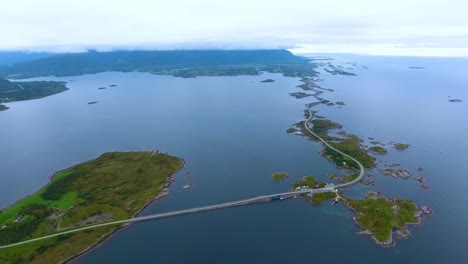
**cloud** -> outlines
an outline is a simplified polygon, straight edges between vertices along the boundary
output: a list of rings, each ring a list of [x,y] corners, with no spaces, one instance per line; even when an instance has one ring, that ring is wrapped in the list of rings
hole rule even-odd
[[[0,33],[2,37],[0,50],[23,50],[67,52],[79,52],[89,49],[107,50],[116,49],[233,48],[289,48],[299,52],[353,52],[364,53],[371,50],[376,54],[427,55],[443,55],[468,56],[468,16],[464,15],[468,7],[468,2],[463,0],[411,0],[376,1],[366,0],[342,1],[292,0],[285,1],[247,0],[226,1],[212,0],[174,0],[168,1],[156,0],[134,0],[130,1],[92,0],[15,0],[0,4]]]

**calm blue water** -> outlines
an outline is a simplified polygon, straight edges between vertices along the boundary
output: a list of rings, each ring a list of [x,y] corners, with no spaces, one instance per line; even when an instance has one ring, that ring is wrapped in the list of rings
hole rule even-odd
[[[468,201],[467,158],[468,143],[466,139],[468,106],[468,60],[343,56],[336,61],[355,61],[370,68],[355,70],[357,77],[321,75],[323,87],[335,89],[334,93],[325,93],[322,97],[347,103],[342,108],[323,106],[317,108],[320,114],[344,124],[344,129],[365,138],[373,137],[382,142],[394,141],[411,144],[410,148],[403,152],[389,150],[389,154],[381,158],[382,163],[399,162],[415,174],[425,176],[432,191],[424,191],[412,180],[395,179],[374,173],[375,189],[389,196],[410,198],[421,204],[431,206],[435,211],[422,227],[414,229],[411,239],[399,241],[396,248],[382,249],[368,238],[356,236],[358,229],[352,221],[349,210],[340,206],[315,207],[300,199],[179,217],[134,225],[120,232],[103,246],[79,259],[78,263],[301,263],[305,261],[346,263],[462,263],[468,260],[468,213],[466,209]],[[120,151],[158,149],[186,159],[185,168],[176,175],[171,195],[150,206],[143,215],[222,202],[285,190],[305,173],[326,179],[325,174],[339,172],[319,155],[320,145],[284,132],[291,124],[302,119],[304,104],[312,99],[295,99],[287,94],[298,90],[299,80],[272,74],[236,77],[210,77],[186,79],[140,73],[104,73],[95,75],[48,79],[69,81],[70,91],[43,99],[8,104],[11,109],[0,113],[1,130],[0,167],[0,206],[4,207],[47,183],[47,176],[55,171],[97,156],[106,151]],[[280,183],[271,182],[271,173],[285,170],[292,177]],[[369,186],[354,186],[348,193],[360,196]],[[449,103],[447,97],[463,99],[464,103]],[[103,91],[96,88],[111,84],[119,85]],[[186,191],[180,188],[189,182],[194,187]],[[276,79],[275,83],[259,83],[266,78]],[[411,70],[407,66],[424,66],[424,70]],[[187,171],[192,173],[192,179],[184,178]],[[419,166],[425,168],[422,173],[415,172]],[[90,101],[99,101],[94,105],[86,105]]]

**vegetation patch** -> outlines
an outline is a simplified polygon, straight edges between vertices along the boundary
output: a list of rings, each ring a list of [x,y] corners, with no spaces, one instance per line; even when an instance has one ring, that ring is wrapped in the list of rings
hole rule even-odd
[[[62,92],[68,90],[64,82],[44,81],[18,82],[11,82],[8,80],[0,78],[0,103],[9,102],[37,99],[45,97]]]
[[[422,221],[420,215],[421,211],[417,205],[410,201],[405,199],[397,199],[391,200],[384,197],[380,197],[376,198],[374,193],[371,198],[368,198],[364,200],[344,200],[344,203],[350,207],[355,213],[355,221],[361,228],[370,232],[378,243],[384,246],[389,246],[393,245],[392,232],[395,229],[406,229],[406,226],[412,224],[418,224]]]
[[[102,155],[96,159],[77,165],[57,173],[50,183],[37,192],[5,210],[0,213],[0,244],[8,244],[56,233],[64,229],[88,225],[106,221],[131,218],[146,204],[162,193],[163,187],[168,185],[168,177],[180,168],[183,163],[181,159],[164,154],[153,152],[111,152]],[[78,253],[101,240],[105,236],[120,226],[109,226],[49,239],[6,249],[0,249],[0,263],[57,263],[66,258]]]
[[[277,172],[279,173],[274,173],[272,176],[273,180],[275,181],[279,181],[288,177],[288,174],[284,172]]]
[[[320,193],[316,193],[312,196],[311,201],[314,205],[319,205],[323,204],[326,200],[331,199],[337,198],[336,197],[336,193],[334,192],[318,192]]]
[[[286,131],[286,133],[294,133],[300,130],[297,129],[295,128],[290,127],[292,128],[288,128]]]
[[[292,187],[294,191],[302,188],[314,189],[317,188],[321,188],[325,187],[325,183],[323,183],[319,181],[316,180],[314,176],[305,176],[302,181],[298,181],[294,183]]]
[[[387,152],[383,147],[377,146],[373,146],[368,149],[373,153],[376,154],[384,155],[388,153]]]
[[[266,79],[261,81],[263,83],[267,83],[276,82],[272,79]]]
[[[401,150],[399,151],[406,150],[409,146],[409,144],[396,143],[393,145],[396,150]]]

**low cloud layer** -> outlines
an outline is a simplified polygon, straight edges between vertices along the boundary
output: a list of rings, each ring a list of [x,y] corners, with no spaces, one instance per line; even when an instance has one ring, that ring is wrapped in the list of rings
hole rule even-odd
[[[468,56],[468,0],[413,0],[373,1],[369,0],[331,1],[291,0],[287,1],[241,0],[234,1],[202,0],[195,1],[189,0],[156,1],[152,0],[113,1],[109,0],[41,0],[16,0],[0,4],[0,33],[2,37],[0,50],[18,50],[68,52],[78,52],[90,49],[104,50],[123,49],[180,49],[203,48],[240,49],[263,48],[287,48],[299,53],[324,52],[338,52],[391,55],[446,56]]]

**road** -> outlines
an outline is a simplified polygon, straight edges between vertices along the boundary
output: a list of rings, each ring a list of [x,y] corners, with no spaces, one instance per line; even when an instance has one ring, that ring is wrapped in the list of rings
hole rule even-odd
[[[309,116],[304,125],[308,132],[310,133],[331,149],[352,160],[357,163],[360,169],[360,172],[357,178],[352,181],[336,185],[335,187],[338,188],[342,188],[347,187],[353,185],[357,183],[364,177],[365,171],[364,167],[359,161],[352,157],[340,151],[332,146],[323,139],[310,130],[310,129],[307,124],[313,124],[309,122],[311,120],[313,116],[311,111],[309,107],[307,107],[308,113],[309,111]]]
[[[310,108],[307,108],[309,112],[309,117],[304,124],[309,133],[310,133],[317,138],[328,147],[352,160],[358,164],[360,168],[360,175],[354,180],[349,182],[336,185],[329,187],[299,191],[293,191],[281,193],[266,195],[230,202],[201,207],[193,208],[158,214],[144,216],[104,223],[92,225],[80,228],[73,229],[50,235],[32,239],[12,244],[0,246],[1,249],[17,246],[42,240],[62,235],[64,235],[82,231],[111,225],[128,224],[130,223],[147,221],[189,214],[197,213],[222,209],[264,202],[270,202],[275,197],[284,197],[284,198],[302,194],[334,191],[335,189],[348,187],[359,182],[364,176],[365,171],[363,165],[358,161],[352,157],[336,149],[310,130],[308,126],[312,118],[312,114]]]

